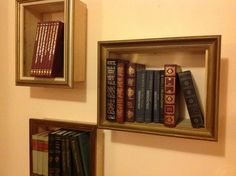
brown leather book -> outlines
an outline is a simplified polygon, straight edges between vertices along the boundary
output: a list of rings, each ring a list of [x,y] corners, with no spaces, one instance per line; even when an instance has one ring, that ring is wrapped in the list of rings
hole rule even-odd
[[[129,122],[134,122],[135,120],[135,112],[136,94],[136,72],[139,70],[143,70],[145,69],[145,65],[141,64],[133,63],[128,63],[126,69],[126,114],[126,118],[125,120]]]
[[[178,119],[178,87],[177,72],[181,71],[180,70],[180,68],[178,65],[172,64],[166,64],[164,67],[165,71],[164,90],[164,125],[168,127],[174,127],[177,125]]]

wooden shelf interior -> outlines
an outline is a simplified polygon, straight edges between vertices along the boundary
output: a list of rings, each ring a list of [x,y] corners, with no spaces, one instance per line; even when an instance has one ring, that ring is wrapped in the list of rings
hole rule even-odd
[[[26,3],[22,6],[21,22],[22,22],[21,26],[24,27],[22,34],[23,42],[22,47],[23,45],[22,67],[22,77],[30,77],[30,73],[33,55],[34,46],[36,31],[38,21],[39,22],[45,21],[58,20],[64,22],[64,1],[48,1],[44,2],[38,1],[40,2]]]
[[[96,174],[96,140],[97,128],[95,124],[86,124],[71,122],[60,121],[41,119],[30,119],[30,129],[29,136],[30,142],[29,140],[30,150],[30,175],[33,175],[32,168],[32,143],[32,135],[41,132],[56,129],[61,128],[66,129],[75,130],[83,132],[89,132],[90,136],[90,164],[91,172],[90,170],[91,176],[95,176]]]
[[[190,138],[211,140],[215,140],[217,114],[214,103],[215,103],[214,98],[210,95],[216,93],[214,85],[217,87],[217,81],[212,86],[209,82],[210,79],[218,80],[219,57],[219,53],[216,52],[218,45],[210,38],[202,38],[176,38],[141,40],[113,41],[109,41],[99,42],[99,53],[98,55],[100,64],[99,68],[100,94],[98,119],[99,127],[109,129],[121,130],[173,136],[185,137]],[[182,119],[175,128],[166,128],[163,124],[155,123],[132,123],[126,122],[123,124],[107,121],[105,117],[106,107],[106,62],[107,58],[115,58],[124,59],[134,63],[146,64],[147,69],[164,69],[164,64],[175,64],[180,65],[182,71],[190,70],[193,76],[195,85],[203,112],[205,120],[205,128],[192,128],[189,116],[183,95],[180,94],[180,118]],[[210,42],[213,45],[209,45]]]

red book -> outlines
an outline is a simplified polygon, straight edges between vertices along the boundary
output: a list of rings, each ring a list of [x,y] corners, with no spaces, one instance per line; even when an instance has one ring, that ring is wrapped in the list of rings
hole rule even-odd
[[[137,76],[136,72],[139,70],[143,70],[145,69],[145,65],[141,64],[133,63],[128,63],[126,69],[126,112],[126,121],[130,122],[134,122],[135,120],[135,112],[136,94],[136,76]]]
[[[127,62],[122,60],[119,60],[117,63],[117,91],[116,108],[116,121],[120,123],[123,123],[125,119],[125,74],[126,66]]]
[[[164,125],[168,127],[174,127],[177,125],[178,119],[178,99],[177,94],[178,96],[177,90],[178,92],[177,79],[177,72],[179,72],[180,68],[178,65],[172,64],[168,64],[164,66],[165,71],[164,90]]]

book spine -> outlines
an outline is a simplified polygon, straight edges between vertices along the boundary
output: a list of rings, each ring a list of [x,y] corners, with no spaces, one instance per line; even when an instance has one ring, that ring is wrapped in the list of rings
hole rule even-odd
[[[50,77],[62,77],[63,75],[63,55],[64,51],[63,47],[64,35],[64,26],[62,22],[58,21],[56,24],[56,30],[55,37],[53,45],[52,61],[51,64],[51,73]]]
[[[141,71],[137,71],[136,89],[136,106],[135,110],[136,120],[138,122],[144,122],[145,114],[145,84],[146,74],[145,70],[139,70]]]
[[[90,147],[90,137],[89,133],[84,132],[79,135],[78,136],[78,142],[80,147],[81,155],[82,166],[84,173],[85,176],[90,176],[90,149],[89,151]]]
[[[50,132],[49,134],[48,149],[48,176],[54,176],[55,174],[55,133],[58,131],[53,131],[55,132]]]
[[[164,79],[165,75],[164,74],[164,70],[161,70],[160,73],[160,123],[164,123]]]
[[[78,134],[71,137],[71,144],[72,158],[73,164],[74,168],[73,166],[73,171],[74,175],[79,176],[84,176],[84,174],[81,161],[81,156],[79,144],[77,138]]]
[[[43,63],[44,59],[44,55],[46,42],[47,32],[48,25],[47,23],[43,23],[44,30],[43,30],[42,45],[40,55],[38,67],[38,71],[39,70],[37,75],[35,75],[39,77],[43,76],[43,67],[44,61]]]
[[[43,145],[42,149],[43,153],[43,171],[42,169],[43,176],[48,176],[48,132],[43,138]]]
[[[47,53],[47,49],[49,46],[50,29],[50,24],[51,26],[50,22],[45,22],[46,26],[46,30],[45,41],[43,53],[43,59],[41,65],[42,69],[41,67],[41,77],[46,77],[46,69],[48,62]]]
[[[106,119],[108,120],[115,121],[116,119],[116,95],[117,87],[117,61],[115,60],[109,59],[107,60],[106,69]]]
[[[168,127],[175,127],[177,123],[178,118],[176,102],[177,98],[177,93],[176,95],[177,89],[177,82],[176,77],[177,69],[177,65],[171,64],[169,64],[164,66],[165,70],[165,74],[164,93],[164,125]]]
[[[190,71],[187,71],[183,72],[179,72],[178,75],[180,83],[181,91],[182,89],[183,93],[187,107],[189,114],[191,122],[193,128],[200,128],[204,127],[204,119],[202,111],[200,105],[199,100],[197,96],[196,89],[195,90],[193,79]]]
[[[37,26],[36,31],[35,41],[33,55],[31,70],[30,74],[32,75],[30,76],[34,76],[35,68],[36,63],[37,65],[37,59],[38,51],[37,53],[39,46],[39,38],[41,31],[40,33],[41,27],[41,26],[38,22]]]
[[[153,121],[152,116],[153,118],[153,70],[146,70],[146,81],[145,98],[145,122],[149,123]]]
[[[39,71],[40,59],[42,51],[42,44],[45,27],[44,29],[44,23],[38,23],[40,27],[40,29],[38,41],[38,46],[36,52],[35,66],[34,69],[33,76],[37,76],[39,75]]]
[[[125,71],[126,63],[123,61],[119,60],[117,63],[117,91],[116,108],[116,121],[119,123],[123,123],[125,118]]]
[[[160,109],[161,111],[160,102],[161,104],[160,97],[161,90],[160,79],[161,79],[160,76],[160,70],[156,70],[158,71],[154,71],[154,81],[153,90],[154,88],[153,93],[153,122],[158,123],[160,122]]]
[[[145,69],[145,65],[133,63],[128,63],[126,69],[126,114],[126,121],[130,122],[134,122],[135,120],[135,112],[136,94],[136,72],[139,70],[143,70]]]

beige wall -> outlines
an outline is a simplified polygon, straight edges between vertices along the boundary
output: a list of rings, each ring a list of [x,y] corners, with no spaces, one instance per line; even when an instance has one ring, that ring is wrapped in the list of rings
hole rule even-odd
[[[96,122],[97,112],[97,40],[134,39],[199,35],[222,34],[221,70],[219,122],[219,142],[211,142],[167,137],[119,132],[105,131],[105,176],[205,176],[236,176],[236,170],[235,166],[236,160],[236,110],[235,106],[236,90],[235,78],[236,74],[236,27],[235,23],[236,15],[236,0],[230,0],[158,0],[84,0],[88,7],[88,32],[87,67],[87,86],[80,84],[73,90],[41,88],[15,87],[15,81],[14,26],[14,0],[0,0],[0,58],[1,62],[0,67],[1,82],[0,93],[0,176],[25,176],[29,175],[28,119],[31,117],[38,118],[42,117],[90,122]]]

